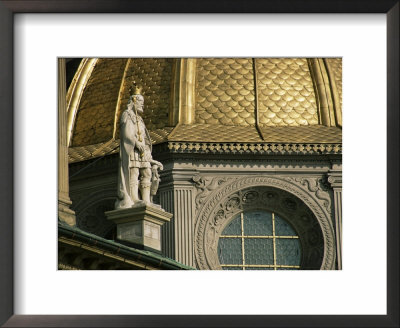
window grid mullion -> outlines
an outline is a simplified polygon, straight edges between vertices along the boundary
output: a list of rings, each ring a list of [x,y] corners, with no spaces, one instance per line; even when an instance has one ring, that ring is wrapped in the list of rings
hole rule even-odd
[[[242,250],[242,260],[243,270],[245,270],[245,255],[244,238],[244,222],[243,211],[241,214],[241,234]]]
[[[277,265],[277,260],[276,239],[299,239],[299,236],[276,236],[275,215],[273,211],[271,216],[272,224],[272,235],[244,235],[244,212],[240,213],[241,227],[241,235],[221,235],[220,238],[225,238],[229,239],[240,238],[241,240],[242,260],[242,264],[221,264],[221,267],[233,267],[242,268],[243,271],[246,268],[258,267],[261,268],[273,268],[273,270],[277,270],[279,268],[295,268],[299,269],[301,266],[291,265]],[[245,255],[245,239],[252,239],[250,238],[259,239],[273,239],[273,265],[266,265],[260,264],[256,265],[250,264],[246,264]]]
[[[274,266],[274,270],[277,270],[276,263],[276,244],[275,227],[275,216],[273,211],[272,213],[272,220],[273,236],[273,258]]]

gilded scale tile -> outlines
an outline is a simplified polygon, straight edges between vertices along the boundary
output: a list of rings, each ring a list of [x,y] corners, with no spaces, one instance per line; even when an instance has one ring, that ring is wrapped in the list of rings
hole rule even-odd
[[[112,138],[113,132],[113,125],[115,114],[115,105],[118,99],[119,89],[125,67],[126,59],[99,59],[96,65],[85,89],[81,100],[77,114],[71,146],[79,146],[93,144],[106,141]]]
[[[303,58],[256,58],[258,81],[257,88],[258,92],[259,114],[259,122],[261,126],[290,126],[313,125],[318,124],[318,119],[317,108],[312,80],[308,66],[307,59]]]
[[[252,58],[198,58],[197,63],[196,86],[196,101],[195,122],[206,124],[239,125],[250,125],[255,124],[254,111],[254,88]]]

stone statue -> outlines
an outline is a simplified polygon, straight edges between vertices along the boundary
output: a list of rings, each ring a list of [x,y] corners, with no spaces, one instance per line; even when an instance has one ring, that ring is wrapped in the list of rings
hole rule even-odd
[[[153,197],[157,192],[159,181],[158,169],[163,170],[163,165],[152,158],[152,145],[150,137],[142,118],[140,115],[143,113],[144,99],[141,94],[141,90],[136,88],[134,95],[131,96],[128,102],[127,108],[122,114],[120,122],[120,155],[118,181],[118,198],[115,204],[115,209],[129,208],[138,203],[142,203],[151,204],[153,201]]]

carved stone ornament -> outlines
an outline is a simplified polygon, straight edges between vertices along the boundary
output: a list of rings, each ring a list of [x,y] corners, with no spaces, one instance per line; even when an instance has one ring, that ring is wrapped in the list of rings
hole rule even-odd
[[[299,236],[302,248],[302,255],[301,268],[306,269],[314,269],[333,270],[335,263],[335,237],[330,217],[325,207],[304,188],[305,184],[300,184],[280,177],[255,176],[242,178],[224,183],[221,187],[210,192],[199,213],[195,229],[195,256],[198,267],[203,270],[212,269],[221,269],[217,253],[219,237],[224,229],[235,216],[244,211],[259,210],[273,211],[288,221],[294,228]]]
[[[318,178],[304,177],[299,177],[297,178],[287,178],[290,180],[295,181],[299,184],[307,187],[308,191],[315,194],[316,198],[321,201],[325,208],[330,215],[332,211],[331,200],[331,196],[329,193],[329,187],[327,179]]]
[[[206,199],[211,192],[219,187],[229,179],[225,177],[204,177],[199,175],[192,177],[192,180],[195,184],[196,190],[197,188],[197,193],[195,201],[196,205],[196,210],[199,209]]]

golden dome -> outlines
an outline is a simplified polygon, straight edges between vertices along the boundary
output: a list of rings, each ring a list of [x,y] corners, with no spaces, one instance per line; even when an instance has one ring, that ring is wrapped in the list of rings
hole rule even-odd
[[[144,120],[155,144],[168,140],[186,141],[277,142],[341,142],[341,121],[342,63],[341,58],[316,59],[298,58],[201,58],[186,59],[164,58],[87,58],[82,60],[68,91],[67,97],[68,111],[68,141],[71,148],[111,142],[119,138],[119,118],[122,111],[126,108],[133,82],[143,87],[145,102]]]

